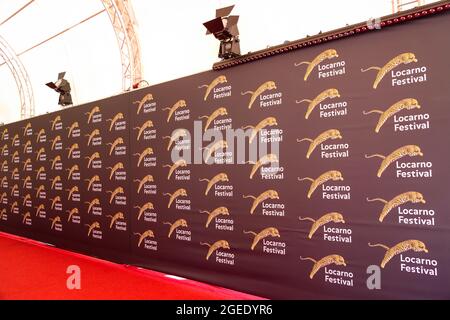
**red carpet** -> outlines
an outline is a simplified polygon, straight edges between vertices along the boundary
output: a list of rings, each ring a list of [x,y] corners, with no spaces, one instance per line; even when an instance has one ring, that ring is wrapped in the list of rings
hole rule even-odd
[[[188,280],[177,280],[171,279],[160,273],[124,266],[45,246],[32,241],[0,233],[0,299],[7,300],[28,300],[33,299],[46,300],[50,299],[67,300],[91,299],[112,300],[207,300],[256,299],[256,297]],[[66,271],[69,265],[78,265],[81,269],[81,290],[67,290],[66,281],[69,276]]]

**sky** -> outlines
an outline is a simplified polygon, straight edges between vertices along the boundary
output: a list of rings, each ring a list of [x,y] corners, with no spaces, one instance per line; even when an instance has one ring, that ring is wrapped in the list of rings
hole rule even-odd
[[[312,35],[392,13],[391,0],[323,0],[319,1],[291,0],[192,0],[130,0],[134,8],[141,47],[144,78],[152,85],[208,70],[217,62],[218,41],[212,36],[207,37],[202,23],[215,18],[215,9],[235,4],[234,14],[240,15],[239,27],[242,53],[254,51]],[[20,56],[30,78],[32,84],[37,115],[59,110],[57,94],[46,87],[45,82],[56,81],[58,72],[67,71],[66,79],[71,81],[74,104],[77,105],[122,93],[122,78],[120,54],[114,32],[108,16],[105,12],[85,23],[42,45]],[[38,0],[0,27],[0,34],[10,45],[16,53],[20,53],[55,34],[105,8],[100,0]],[[8,123],[19,120],[20,116],[18,91],[12,73],[4,64],[0,69],[0,122]],[[0,0],[0,23],[29,1],[25,0]]]

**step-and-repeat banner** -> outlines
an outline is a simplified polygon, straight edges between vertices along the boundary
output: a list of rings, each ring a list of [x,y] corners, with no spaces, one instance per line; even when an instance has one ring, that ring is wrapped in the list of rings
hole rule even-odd
[[[0,229],[89,254],[208,282],[270,298],[322,299],[449,298],[450,273],[448,195],[450,149],[447,140],[450,134],[449,45],[446,32],[450,27],[449,14],[442,15],[293,52],[219,72],[207,72],[59,112],[0,127]]]

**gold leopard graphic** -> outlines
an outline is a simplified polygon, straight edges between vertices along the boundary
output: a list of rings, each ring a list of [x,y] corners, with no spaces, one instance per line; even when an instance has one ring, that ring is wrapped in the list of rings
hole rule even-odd
[[[51,150],[53,151],[55,148],[56,144],[61,142],[62,140],[60,135],[56,136],[53,140],[50,141],[52,144]]]
[[[14,213],[15,209],[18,208],[18,202],[16,201],[12,203],[10,212],[13,213]],[[1,200],[0,203],[2,202]]]
[[[28,148],[32,146],[32,144],[31,140],[29,140],[24,144],[23,149],[23,153],[26,153],[26,151]]]
[[[67,189],[64,191],[68,192],[68,196],[67,200],[70,200],[72,197],[74,193],[78,193],[79,191],[79,190],[78,186],[75,186],[70,189]]]
[[[67,159],[70,159],[71,158],[74,151],[79,150],[79,145],[76,143],[74,143],[70,148],[66,148],[67,151],[68,149],[68,154]]]
[[[8,146],[6,143],[2,148],[1,151],[1,155],[4,155],[5,151],[7,150]]]
[[[50,120],[51,126],[51,131],[54,131],[56,127],[56,125],[62,121],[61,115],[60,117],[59,115],[57,116],[51,121]]]
[[[9,129],[5,128],[2,133],[1,140],[5,140],[5,136],[8,134],[8,130]]]
[[[93,153],[90,157],[85,157],[86,160],[88,160],[88,163],[87,167],[88,169],[92,167],[91,166],[93,162],[94,161],[100,159],[100,156],[99,152],[97,152]]]
[[[139,115],[143,106],[148,103],[154,100],[153,96],[152,94],[148,94],[144,96],[144,97],[141,101],[137,101],[133,102],[133,104],[138,105],[137,111],[137,115]]]
[[[22,188],[25,189],[26,185],[31,182],[31,178],[32,177],[28,176],[24,179],[23,186]]]
[[[147,148],[141,153],[137,153],[133,154],[133,156],[137,156],[139,157],[137,165],[137,167],[141,167],[140,166],[145,157],[152,155],[154,155],[154,152],[152,148]]]
[[[170,208],[174,201],[179,197],[187,197],[188,195],[186,190],[184,189],[179,189],[172,194],[168,193],[166,193],[162,194],[165,196],[169,196],[170,197],[169,201],[167,209],[168,208]]]
[[[23,161],[24,166],[23,164],[23,171],[24,171],[26,170],[27,166],[32,164],[32,161],[29,157],[24,163]]]
[[[276,126],[278,125],[277,120],[276,118],[272,117],[268,117],[255,126],[247,126],[243,127],[243,130],[252,129],[252,130],[249,141],[251,144],[253,141],[262,130],[268,127]]]
[[[335,88],[331,88],[326,90],[322,92],[316,97],[312,100],[308,99],[304,99],[299,101],[297,99],[296,104],[300,104],[305,102],[309,103],[306,114],[305,115],[305,119],[308,120],[310,116],[317,106],[322,102],[327,99],[341,98],[339,91]]]
[[[14,179],[15,175],[17,175],[19,171],[18,167],[17,169],[16,167],[11,173],[11,179]]]
[[[206,260],[210,260],[209,259],[213,253],[220,249],[225,249],[230,250],[231,248],[229,243],[227,242],[229,241],[222,240],[220,241],[218,241],[212,245],[211,245],[207,243],[200,243],[200,245],[204,246],[208,246],[209,248],[206,258]]]
[[[134,209],[138,209],[139,211],[138,215],[138,219],[136,220],[140,221],[141,218],[145,211],[150,210],[154,210],[154,206],[153,203],[149,202],[147,203],[141,207],[137,206],[134,207]]]
[[[213,122],[216,119],[221,116],[225,116],[228,115],[227,109],[223,107],[221,107],[215,111],[209,116],[203,116],[199,117],[199,120],[206,119],[207,119],[207,121],[205,125],[204,132],[206,133],[210,126]]]
[[[25,224],[27,219],[30,219],[31,221],[31,213],[29,212],[24,213],[26,214],[22,214],[23,218],[22,223]]]
[[[170,227],[169,231],[168,238],[171,238],[171,236],[176,229],[179,228],[187,228],[188,226],[188,225],[187,221],[183,219],[176,220],[173,224],[169,222],[165,222],[162,224],[167,225],[171,226]]]
[[[91,191],[91,189],[94,183],[99,182],[101,181],[99,176],[98,175],[94,175],[91,179],[85,179],[85,182],[88,182],[88,186],[87,191]]]
[[[28,193],[24,198],[23,196],[23,201],[22,205],[25,206],[27,202],[27,201],[31,201],[31,194]]]
[[[200,213],[204,213],[208,214],[208,218],[206,224],[206,228],[208,228],[210,224],[213,220],[219,216],[229,216],[230,214],[228,208],[224,207],[219,207],[211,212],[207,211],[200,211]]]
[[[109,132],[111,132],[114,127],[114,126],[119,120],[123,120],[124,118],[124,114],[120,112],[119,112],[111,119],[107,119],[106,122],[111,122],[109,129]]]
[[[15,184],[11,189],[11,196],[13,196],[15,192],[19,190],[19,188],[18,184]],[[6,193],[3,194],[6,196]]]
[[[248,109],[251,109],[254,103],[258,97],[266,91],[275,90],[277,89],[276,83],[273,81],[268,81],[261,85],[256,91],[252,91],[242,92],[241,94],[242,96],[251,94],[251,98],[248,107]]]
[[[72,177],[75,172],[79,171],[79,166],[77,165],[73,165],[70,169],[66,169],[67,173],[68,171],[68,176],[67,180],[71,180]]]
[[[253,214],[258,206],[263,202],[269,199],[273,200],[278,199],[280,199],[279,196],[278,192],[274,190],[269,190],[262,193],[262,194],[257,197],[251,195],[243,196],[244,199],[246,199],[250,198],[254,200],[252,206],[250,210],[250,213]]]
[[[375,201],[381,202],[385,204],[379,216],[379,221],[382,222],[392,210],[406,203],[411,203],[415,204],[419,203],[426,204],[424,197],[421,193],[412,191],[411,192],[407,192],[399,195],[389,201],[379,198],[371,199],[367,198],[367,202],[377,202]]]
[[[299,181],[311,181],[311,185],[307,195],[308,199],[310,199],[316,189],[325,183],[331,180],[334,181],[344,181],[344,179],[342,173],[338,171],[333,170],[325,173],[318,177],[317,179],[313,179],[308,177],[304,178],[298,178]]]
[[[169,140],[169,145],[168,143],[167,151],[169,151],[173,144],[181,138],[184,138],[188,136],[189,134],[187,130],[183,129],[178,129],[173,132],[172,136],[167,136],[163,137],[163,140]]]
[[[16,151],[11,155],[11,161],[13,161],[17,158],[19,157],[19,153],[20,152]],[[5,159],[4,164],[7,164],[7,162]]]
[[[136,140],[139,141],[142,135],[146,130],[154,127],[153,121],[149,120],[145,122],[141,127],[136,127],[132,129],[135,130],[139,130],[138,135]]]
[[[37,133],[36,138],[36,142],[38,143],[40,141],[41,137],[45,135],[46,132],[45,129],[42,129]]]
[[[342,136],[339,130],[335,129],[330,129],[320,134],[317,138],[313,139],[308,138],[300,139],[297,140],[298,143],[305,142],[305,141],[310,142],[310,145],[307,152],[306,157],[308,159],[309,159],[311,155],[318,146],[329,140],[343,139],[342,138]]]
[[[27,194],[27,195],[23,197],[23,201],[22,205],[25,206],[26,206],[27,201],[31,201],[31,197],[32,198],[30,194]]]
[[[57,156],[53,159],[51,161],[52,165],[51,163],[51,169],[54,170],[57,163],[61,162],[61,156],[57,155],[59,156]]]
[[[119,162],[112,167],[107,167],[107,170],[110,170],[109,180],[113,180],[112,179],[115,173],[119,170],[123,170],[124,168],[124,164],[121,162]]]
[[[88,209],[87,213],[90,214],[94,207],[95,206],[100,206],[100,200],[97,198],[93,199],[93,200],[89,202],[86,202],[84,203],[88,205]]]
[[[204,101],[206,101],[209,95],[215,87],[216,87],[220,84],[222,84],[227,83],[227,79],[226,76],[222,75],[215,79],[208,85],[209,84],[202,85],[198,87],[199,89],[206,88],[206,92],[204,97]]]
[[[26,136],[28,130],[32,128],[32,125],[29,121],[26,126],[22,128],[23,130],[23,136]]]
[[[314,265],[309,276],[311,280],[312,279],[313,279],[316,273],[321,269],[325,267],[333,264],[339,266],[346,266],[346,264],[345,260],[342,256],[334,254],[335,255],[330,255],[318,260],[312,258],[306,257],[308,258],[299,257],[303,261],[311,261],[315,264]]]
[[[154,179],[152,175],[147,175],[141,180],[136,179],[133,181],[139,183],[138,190],[137,189],[137,194],[139,194],[144,186],[145,186],[145,184],[152,182],[153,184],[154,180]]]
[[[19,136],[17,133],[13,138],[11,144],[13,147],[19,140]]]
[[[201,150],[206,150],[206,153],[205,162],[206,164],[209,160],[217,151],[226,149],[228,148],[228,144],[226,141],[222,140],[221,140],[219,141],[218,141],[211,146],[209,147],[201,148]]]
[[[35,170],[36,174],[36,180],[38,180],[38,178],[39,178],[41,174],[45,173],[45,169],[42,165],[38,170]]]
[[[6,160],[4,160],[1,167],[1,171],[5,171],[4,170],[8,164],[8,161]]]
[[[7,210],[6,209],[2,209],[0,212],[0,221],[2,221],[4,215],[6,218],[7,214]]]
[[[365,111],[362,113],[365,115],[369,115],[375,113],[380,114],[379,120],[375,129],[375,132],[378,133],[383,125],[387,122],[388,119],[392,117],[396,114],[403,110],[407,110],[420,109],[421,107],[416,99],[408,98],[407,99],[403,99],[397,102],[390,107],[385,111],[375,109],[367,112]]]
[[[370,70],[378,70],[378,72],[375,81],[373,85],[373,89],[377,89],[378,86],[384,77],[384,76],[397,67],[403,64],[409,64],[413,62],[417,63],[418,61],[413,53],[404,53],[395,57],[382,67],[375,67],[377,66],[370,67],[366,69],[361,69],[361,72],[366,72]]]
[[[67,222],[70,222],[71,221],[73,216],[76,215],[78,216],[79,215],[79,211],[78,208],[74,208],[71,210],[67,210],[66,212],[68,213],[68,217]]]
[[[381,263],[381,267],[384,268],[389,261],[397,255],[411,250],[415,252],[423,252],[428,253],[428,250],[423,242],[418,240],[408,240],[400,243],[390,248],[383,244],[375,244],[373,245],[369,243],[369,247],[380,247],[386,250],[386,253]]]
[[[56,176],[55,178],[50,180],[52,182],[51,189],[54,190],[57,183],[61,183],[62,181],[60,176]]]
[[[6,160],[4,160],[1,166],[1,171],[5,171],[5,169],[6,169],[8,165],[8,161]]]
[[[304,78],[304,81],[307,81],[309,76],[316,67],[321,63],[326,60],[328,60],[339,57],[338,52],[334,49],[329,49],[324,51],[314,58],[311,62],[309,61],[305,61],[297,63],[295,63],[295,67],[298,67],[305,64],[308,65]]]
[[[40,194],[40,193],[45,191],[45,187],[44,185],[40,185],[36,190],[36,196],[34,197],[38,198]]]
[[[124,193],[124,189],[122,187],[118,187],[113,191],[108,191],[105,193],[110,194],[111,194],[109,202],[111,205],[113,201],[117,195],[122,194]]]
[[[43,148],[40,148],[38,152],[36,154],[36,161],[38,161],[42,154],[45,154],[45,148],[41,147]]]
[[[184,100],[179,100],[179,101],[175,103],[172,107],[168,107],[161,110],[165,111],[169,111],[169,113],[167,119],[167,123],[169,123],[173,115],[178,109],[182,108],[186,108],[187,106],[186,101]]]
[[[207,196],[212,187],[218,183],[223,182],[229,182],[229,180],[228,175],[224,173],[221,173],[217,175],[210,180],[208,179],[201,179],[198,181],[203,182],[208,182],[208,184],[205,192],[205,196]]]
[[[253,167],[250,175],[250,179],[253,179],[254,176],[259,169],[264,166],[268,164],[279,163],[279,160],[277,155],[275,154],[269,154],[264,156],[259,160],[255,163],[250,161],[246,163],[249,164],[253,164]]]
[[[327,214],[316,220],[309,217],[304,218],[300,217],[299,220],[302,221],[309,221],[313,222],[313,224],[308,235],[309,239],[313,239],[312,238],[315,233],[320,227],[332,222],[337,223],[346,223],[342,214],[336,212],[332,212]]]
[[[99,106],[96,106],[92,108],[90,112],[85,113],[86,116],[88,116],[88,119],[87,124],[90,124],[95,114],[100,112],[101,111]]]
[[[168,175],[167,180],[170,180],[174,172],[179,168],[183,167],[187,167],[187,162],[183,159],[181,159],[177,161],[172,165],[164,165],[163,168],[170,168],[169,171]]]
[[[84,137],[88,137],[88,141],[87,145],[90,146],[92,142],[92,141],[95,137],[100,135],[100,133],[99,129],[95,129],[91,132],[91,134],[84,135],[86,136]]]
[[[52,199],[48,199],[51,201],[51,210],[54,210],[57,203],[61,203],[61,197],[59,196],[56,197]]]
[[[119,212],[114,215],[107,215],[106,217],[111,219],[110,225],[110,229],[112,229],[112,228],[117,221],[119,220],[123,220],[124,218],[124,214],[121,212]]]
[[[265,229],[258,233],[251,231],[244,231],[244,234],[250,234],[254,236],[254,239],[251,246],[251,250],[253,251],[259,242],[264,239],[268,237],[280,238],[281,236],[279,230],[273,227],[271,227]]]
[[[135,236],[139,236],[138,247],[139,248],[140,248],[142,243],[143,243],[145,239],[150,238],[155,238],[154,233],[152,230],[149,230],[141,234],[139,233],[134,233]]]
[[[41,212],[41,211],[45,210],[45,205],[43,204],[41,204],[37,207],[35,207],[36,211],[36,217],[38,217]]]
[[[74,122],[71,126],[66,128],[68,131],[68,138],[70,138],[72,134],[75,129],[79,129],[79,124],[78,122]]]
[[[49,218],[49,219],[51,222],[51,230],[54,230],[55,226],[57,223],[61,223],[62,221],[61,222],[61,217],[57,216],[54,218]]]
[[[95,229],[100,229],[101,227],[99,222],[94,222],[91,224],[86,224],[84,225],[88,227],[88,237],[90,237],[90,236]]]
[[[383,160],[377,173],[377,177],[380,179],[385,170],[387,170],[390,165],[396,161],[397,161],[404,157],[409,156],[409,157],[424,156],[419,146],[413,145],[407,145],[396,150],[387,156],[382,155],[378,154],[370,155],[365,155],[365,159],[369,159],[377,157],[383,159]]]

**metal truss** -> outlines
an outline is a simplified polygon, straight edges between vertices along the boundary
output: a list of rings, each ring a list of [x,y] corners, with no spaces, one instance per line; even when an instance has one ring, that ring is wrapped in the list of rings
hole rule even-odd
[[[138,35],[136,32],[136,22],[131,4],[129,0],[101,0],[110,18],[116,37],[120,51],[122,68],[122,87],[125,92],[133,88],[133,84],[139,83],[142,79],[142,72],[141,53]]]
[[[8,43],[4,38],[0,36],[0,56],[4,61],[10,70],[13,76],[17,86],[19,92],[20,104],[20,115],[21,119],[24,119],[32,117],[35,115],[35,108],[33,91],[30,79],[26,70],[19,57]]]
[[[402,11],[403,11],[414,6],[421,6],[423,5],[425,1],[423,0],[392,0],[392,13],[396,13]]]

